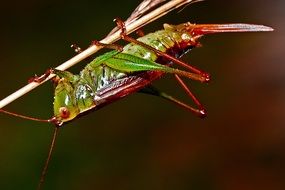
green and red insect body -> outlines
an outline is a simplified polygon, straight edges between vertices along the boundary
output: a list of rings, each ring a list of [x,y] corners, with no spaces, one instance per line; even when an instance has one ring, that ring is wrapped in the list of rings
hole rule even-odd
[[[199,46],[198,40],[205,34],[228,32],[244,32],[271,31],[274,29],[262,25],[242,24],[197,24],[185,23],[177,25],[164,24],[164,29],[148,34],[137,39],[133,39],[125,34],[124,24],[121,20],[117,19],[117,24],[122,31],[122,39],[131,42],[122,48],[113,44],[109,45],[97,43],[97,44],[117,49],[97,57],[92,61],[81,71],[79,75],[75,75],[67,71],[53,70],[49,70],[40,77],[35,77],[32,81],[39,82],[44,79],[52,72],[57,75],[56,86],[54,96],[54,117],[48,120],[44,120],[31,118],[29,119],[54,123],[58,126],[70,121],[81,115],[97,109],[135,92],[141,92],[161,97],[175,103],[201,117],[206,116],[206,111],[202,105],[189,89],[180,77],[184,77],[202,82],[208,82],[210,78],[209,74],[198,69],[178,59],[194,47]],[[167,73],[173,74],[178,82],[198,108],[194,108],[165,93],[161,92],[152,86],[151,83]],[[175,63],[185,68],[187,70],[180,70],[172,67]],[[27,119],[28,117],[8,112],[1,109],[0,111]]]
[[[58,131],[58,127],[76,118],[81,115],[95,110],[135,92],[141,92],[161,97],[173,102],[197,115],[202,117],[206,115],[205,109],[180,77],[184,77],[202,82],[208,82],[210,78],[209,74],[183,62],[179,58],[193,48],[199,45],[198,40],[205,34],[225,32],[244,32],[267,31],[272,31],[272,28],[260,25],[242,24],[218,24],[198,25],[187,23],[176,25],[165,24],[164,29],[148,34],[137,39],[134,39],[126,35],[124,29],[124,23],[117,19],[117,23],[122,32],[122,39],[131,42],[122,48],[116,48],[116,45],[105,45],[117,49],[99,56],[92,61],[76,76],[68,71],[50,70],[40,77],[34,78],[33,81],[40,81],[46,78],[51,72],[57,75],[56,84],[54,95],[54,116],[48,120],[44,120],[32,118],[8,112],[0,109],[0,111],[9,114],[27,119],[55,123],[57,126],[53,135],[52,142],[50,146],[48,157],[44,167],[38,189],[40,189],[43,183]],[[159,91],[150,84],[160,78],[166,73],[173,74],[178,82],[195,104],[197,108],[192,107],[163,92]],[[181,70],[171,67],[177,64],[181,66],[186,70]]]
[[[95,59],[91,62],[81,71],[79,75],[74,75],[69,72],[55,70],[54,72],[60,79],[55,89],[54,102],[54,121],[59,125],[69,121],[88,111],[97,109],[112,102],[130,94],[138,91],[162,97],[174,102],[181,106],[186,108],[200,116],[204,116],[205,112],[204,108],[187,87],[180,77],[185,77],[202,82],[208,82],[210,78],[208,74],[177,59],[190,50],[198,45],[198,39],[204,35],[209,33],[232,32],[272,31],[271,28],[259,25],[239,24],[196,25],[189,23],[183,23],[185,24],[173,25],[164,24],[164,29],[146,35],[141,37],[136,40],[127,36],[122,32],[122,38],[132,43],[125,45],[122,51],[114,50],[100,56]],[[158,79],[165,73],[174,74],[179,83],[193,100],[198,107],[197,109],[181,102],[166,94],[159,91],[151,86],[152,81]],[[179,64],[185,67],[187,71],[172,68],[173,63]]]

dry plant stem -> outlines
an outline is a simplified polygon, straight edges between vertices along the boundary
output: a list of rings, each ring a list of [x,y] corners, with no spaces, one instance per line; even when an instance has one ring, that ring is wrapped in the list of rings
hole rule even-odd
[[[128,34],[133,32],[153,21],[158,18],[163,16],[169,12],[175,9],[187,4],[191,2],[193,2],[193,0],[172,0],[167,3],[166,3],[134,22],[126,26],[126,33]],[[12,94],[0,101],[0,109],[27,93],[54,77],[54,75],[50,75],[48,78],[40,83],[32,82],[28,84]],[[56,69],[61,70],[65,70],[76,64],[81,61],[95,53],[100,49],[102,48],[95,45],[92,45],[87,49],[83,51],[79,54],[55,68]],[[120,38],[120,31],[118,31],[113,34],[100,41],[102,43],[109,44],[119,40]]]

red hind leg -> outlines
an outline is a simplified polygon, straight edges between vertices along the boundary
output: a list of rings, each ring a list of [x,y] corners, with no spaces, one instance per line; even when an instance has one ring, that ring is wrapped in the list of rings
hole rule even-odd
[[[121,34],[122,38],[123,39],[131,43],[134,43],[146,48],[147,48],[153,51],[158,55],[163,57],[175,63],[188,69],[197,74],[199,74],[207,80],[204,81],[209,82],[210,78],[209,74],[201,70],[189,65],[186,63],[176,58],[158,50],[133,38],[129,37],[126,33],[125,26],[123,21],[119,19],[115,20],[118,26],[122,30]],[[205,117],[206,115],[206,111],[204,107],[191,91],[181,78],[176,74],[175,73],[175,77],[178,82],[183,89],[187,94],[194,102],[198,107],[198,109],[192,107],[168,95],[164,93],[159,93],[159,96],[161,96],[189,110],[197,115],[201,117]]]
[[[158,50],[148,45],[133,38],[127,35],[126,32],[125,25],[123,21],[119,19],[115,19],[116,22],[119,28],[122,30],[121,35],[122,39],[128,42],[136,44],[146,48],[149,49],[154,52],[158,55],[167,59],[174,62],[175,63],[186,68],[195,73],[201,75],[201,77],[205,78],[204,82],[209,82],[210,80],[210,75],[207,73],[199,69],[184,62],[172,56]]]
[[[198,113],[197,114],[201,117],[205,117],[206,115],[206,111],[204,107],[201,103],[195,96],[191,91],[189,88],[181,78],[176,74],[175,73],[175,78],[186,93],[193,101],[198,107],[198,109],[196,109]]]

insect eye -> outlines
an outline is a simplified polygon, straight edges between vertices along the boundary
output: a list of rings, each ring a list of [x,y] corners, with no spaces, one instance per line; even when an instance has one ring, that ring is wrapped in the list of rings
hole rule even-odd
[[[60,107],[59,110],[61,118],[65,119],[69,117],[70,113],[68,109],[65,107]]]

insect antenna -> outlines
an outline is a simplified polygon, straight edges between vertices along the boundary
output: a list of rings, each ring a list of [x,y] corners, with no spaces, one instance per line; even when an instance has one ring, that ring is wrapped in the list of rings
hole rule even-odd
[[[51,142],[50,144],[47,158],[43,168],[42,171],[39,183],[38,184],[37,190],[41,190],[47,173],[48,168],[51,158],[55,145],[59,130],[59,126],[55,126]]]
[[[50,145],[48,155],[46,161],[42,170],[40,180],[37,189],[39,190],[41,189],[43,184],[45,180],[45,178],[50,160],[54,149],[55,144],[58,134],[59,128],[61,124],[58,120],[54,117],[50,119],[40,119],[32,117],[19,114],[11,112],[1,109],[0,108],[0,112],[13,116],[29,120],[43,122],[54,123],[55,125],[55,127]]]
[[[50,123],[55,121],[54,120],[53,118],[51,119],[41,119],[32,117],[19,114],[11,112],[1,109],[0,108],[0,112],[16,117],[22,118],[28,120],[36,121],[41,122],[46,122]]]

